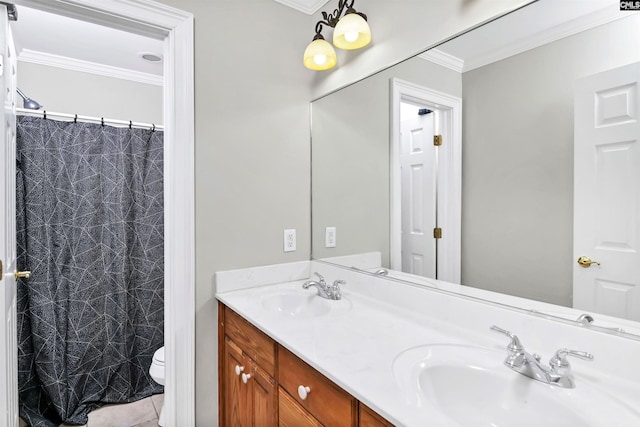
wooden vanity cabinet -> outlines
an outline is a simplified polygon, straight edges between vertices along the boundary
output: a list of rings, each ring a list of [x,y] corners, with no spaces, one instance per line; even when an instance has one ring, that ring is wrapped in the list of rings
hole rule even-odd
[[[221,361],[219,370],[220,380],[220,426],[277,426],[277,388],[275,378],[276,343],[251,325],[230,309],[220,306],[219,332],[224,341],[221,351]]]
[[[250,426],[261,427],[392,427],[389,423],[305,362],[277,343],[225,305],[219,303],[218,335],[219,355],[219,397],[220,425],[224,427]],[[299,386],[308,387],[302,394],[304,398],[298,392]]]

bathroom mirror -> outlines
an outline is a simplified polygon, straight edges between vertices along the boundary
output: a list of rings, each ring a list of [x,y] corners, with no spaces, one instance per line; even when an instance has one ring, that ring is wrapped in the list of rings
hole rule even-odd
[[[570,308],[581,298],[574,290],[574,278],[600,269],[596,253],[579,253],[596,259],[589,269],[577,264],[574,249],[574,226],[590,215],[613,219],[608,226],[619,239],[599,249],[634,253],[640,231],[622,227],[638,216],[640,160],[631,171],[633,159],[622,152],[640,137],[637,126],[600,165],[608,171],[623,170],[636,178],[628,180],[618,173],[618,182],[598,183],[580,174],[574,190],[574,173],[583,173],[574,161],[574,102],[588,78],[611,70],[624,68],[640,61],[640,13],[620,11],[618,1],[582,1],[578,12],[576,3],[541,0],[398,64],[312,102],[312,258],[355,267],[352,255],[378,253],[383,267],[402,270],[392,236],[401,208],[394,195],[393,139],[400,131],[393,122],[394,84],[406,84],[460,99],[460,194],[455,196],[455,176],[444,184],[430,182],[427,186],[447,195],[460,204],[458,276],[447,274],[447,280],[470,287],[526,298],[519,308],[529,309],[527,299]],[[586,312],[626,318],[625,324],[640,329],[640,288],[640,262],[629,255],[630,261],[617,268],[630,270],[634,280],[601,280],[589,288],[589,298],[604,302],[604,310],[575,306]],[[637,122],[637,84],[606,94],[600,101],[626,118],[623,122]],[[455,122],[444,123],[438,102],[424,103],[409,96],[405,107],[416,117],[430,117],[431,133],[456,134]],[[574,197],[590,193],[589,187],[606,202],[594,208],[574,208]],[[455,250],[433,249],[441,266]],[[432,270],[421,274],[402,274],[401,278],[423,282],[424,276],[434,277]],[[456,215],[435,207],[435,199],[430,206],[440,214],[439,222]],[[604,190],[609,184],[623,188],[616,196]],[[612,308],[626,307],[624,316],[616,314]],[[441,245],[450,230],[443,227]],[[432,200],[434,191],[421,191]],[[429,232],[435,226],[422,224]]]

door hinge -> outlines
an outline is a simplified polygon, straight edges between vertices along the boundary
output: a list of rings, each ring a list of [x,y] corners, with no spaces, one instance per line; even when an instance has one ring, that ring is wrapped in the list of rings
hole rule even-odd
[[[442,135],[434,135],[433,142],[434,146],[441,146],[443,142],[442,137]]]
[[[441,239],[442,237],[442,229],[438,227],[439,228],[434,228],[433,235],[434,238],[437,239]]]
[[[0,261],[0,281],[2,280],[3,276],[3,264],[1,259]]]

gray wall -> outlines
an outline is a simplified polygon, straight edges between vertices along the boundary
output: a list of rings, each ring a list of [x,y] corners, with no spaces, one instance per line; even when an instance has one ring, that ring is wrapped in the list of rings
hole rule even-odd
[[[572,272],[576,261],[573,257],[573,87],[576,79],[640,60],[640,16],[636,15],[603,27],[599,27],[463,74],[463,173],[462,282],[487,289],[568,306],[572,306]]]
[[[196,426],[216,426],[218,413],[217,354],[217,303],[214,296],[214,275],[216,271],[305,260],[310,258],[310,179],[309,108],[311,78],[315,75],[302,66],[302,55],[313,27],[308,16],[270,0],[237,1],[233,0],[161,0],[175,7],[193,13],[195,17],[195,66],[196,282]],[[283,253],[283,229],[297,228],[297,252]]]
[[[193,13],[195,18],[196,211],[196,422],[198,426],[217,426],[217,312],[213,279],[215,271],[310,259],[310,189],[309,102],[313,94],[320,95],[420,51],[427,45],[527,1],[517,0],[459,0],[443,2],[439,0],[404,0],[401,5],[383,0],[362,1],[362,8],[369,16],[374,35],[374,44],[363,52],[340,53],[340,67],[325,73],[313,72],[302,67],[302,54],[313,35],[313,29],[319,15],[311,17],[270,0],[159,0],[166,4]],[[297,228],[297,252],[283,253],[282,230],[286,228]],[[322,8],[330,11],[336,6],[335,1]]]
[[[45,110],[57,112],[114,119],[163,124],[163,87],[92,74],[67,70],[61,68],[19,61],[18,66],[18,86],[26,95],[42,104]],[[21,100],[18,105],[22,106]]]
[[[312,37],[317,16],[311,17],[270,0],[250,0],[242,2],[231,0],[162,0],[162,2],[193,13],[195,17],[196,206],[196,414],[198,426],[217,425],[217,314],[213,280],[215,271],[310,259],[310,175],[309,102],[312,98],[312,89],[333,72],[340,77],[333,82],[354,81],[344,60],[339,69],[323,73],[307,70],[302,65],[302,53]],[[462,26],[475,24],[522,1],[518,0],[479,0],[470,5],[468,1],[411,0],[405,3],[401,16],[411,15],[412,7],[430,6],[429,19],[434,21],[426,33],[430,39],[457,31]],[[376,16],[377,43],[382,43],[384,33],[395,41],[384,49],[372,49],[353,56],[375,58],[375,62],[385,64],[414,54],[410,38],[404,41],[393,33],[407,34],[396,20],[386,21],[384,11],[390,7],[386,0],[367,1],[366,11],[370,17]],[[297,251],[284,254],[281,230],[286,228],[297,228],[298,234]],[[336,3],[324,7],[332,10]]]
[[[313,122],[312,145],[312,212],[313,258],[323,258],[375,251],[381,251],[383,265],[389,266],[390,224],[390,110],[390,79],[395,77],[418,85],[461,97],[462,89],[462,79],[459,73],[419,58],[413,58],[312,103]],[[325,248],[324,233],[327,226],[337,226],[336,248]]]

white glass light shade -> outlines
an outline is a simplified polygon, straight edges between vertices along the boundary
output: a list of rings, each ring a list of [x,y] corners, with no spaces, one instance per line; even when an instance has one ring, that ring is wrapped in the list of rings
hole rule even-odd
[[[370,28],[366,20],[356,13],[349,13],[341,18],[335,27],[333,35],[333,44],[340,49],[351,50],[363,47],[369,44],[371,40],[371,33]]]
[[[304,53],[304,57],[303,62],[306,67],[313,70],[326,70],[335,66],[337,62],[337,58],[336,53],[332,45],[320,37],[319,39],[313,40],[307,47]]]

